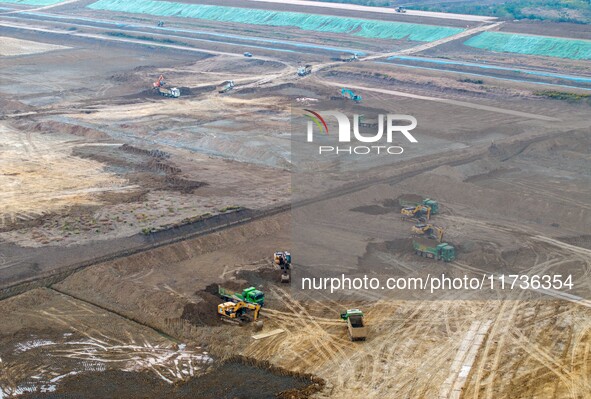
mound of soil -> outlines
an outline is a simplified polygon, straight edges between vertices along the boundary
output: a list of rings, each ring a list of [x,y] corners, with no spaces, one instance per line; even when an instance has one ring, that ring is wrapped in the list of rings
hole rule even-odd
[[[94,140],[108,140],[112,138],[108,134],[98,130],[74,124],[66,123],[55,121],[45,121],[34,125],[29,128],[35,131],[51,133],[65,133]]]
[[[221,303],[221,299],[217,294],[217,287],[215,294],[209,292],[201,291],[197,293],[202,300],[197,303],[189,303],[185,305],[180,319],[186,320],[196,326],[213,326],[222,324],[217,314],[217,306]]]
[[[1,114],[16,113],[21,113],[30,111],[33,108],[19,101],[5,98],[0,98],[0,108]]]

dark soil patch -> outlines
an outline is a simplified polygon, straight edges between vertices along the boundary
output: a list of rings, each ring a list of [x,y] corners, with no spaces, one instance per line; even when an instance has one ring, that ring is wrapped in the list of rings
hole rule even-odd
[[[262,399],[283,398],[304,399],[323,388],[324,382],[311,376],[299,376],[270,367],[259,366],[238,359],[225,362],[203,375],[185,382],[172,385],[167,383],[152,373],[143,373],[116,371],[82,374],[64,378],[54,393],[39,393],[23,395],[22,398],[63,399],[69,398],[86,399],[112,398],[125,399],[155,398],[194,399]]]
[[[197,303],[190,303],[185,306],[181,318],[196,326],[212,326],[219,325],[222,323],[217,314],[217,306],[222,302],[221,298],[217,295],[217,287],[215,293],[216,294],[199,290],[196,294],[203,300]]]
[[[381,215],[394,212],[397,213],[400,209],[399,203],[395,200],[391,199],[387,199],[380,204],[361,206],[355,208],[349,209],[355,212],[359,212],[371,215]],[[422,198],[419,200],[422,201]]]
[[[170,160],[170,154],[162,151],[141,149],[127,145],[115,148],[98,146],[87,146],[74,149],[73,154],[80,157],[96,160],[107,165],[107,170],[123,176],[132,183],[144,187],[148,187],[153,190],[161,190],[178,191],[184,193],[191,193],[196,189],[207,184],[202,182],[188,179],[181,176],[182,170]]]

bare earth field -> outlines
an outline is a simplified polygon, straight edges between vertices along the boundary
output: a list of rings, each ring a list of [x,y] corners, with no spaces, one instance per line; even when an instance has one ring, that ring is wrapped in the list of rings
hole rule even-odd
[[[67,47],[23,40],[7,37],[2,37],[0,43],[0,56],[14,56],[30,54],[42,53],[54,50],[63,49],[67,48]]]
[[[386,59],[393,55],[408,55],[587,77],[589,62],[488,52],[461,45],[471,35],[485,29],[560,36],[557,24],[471,22],[420,15],[392,15],[392,20],[477,29],[433,43],[365,38],[347,34],[164,17],[164,26],[155,26],[161,17],[89,10],[90,1],[76,1],[28,13],[0,14],[0,59],[7,78],[0,81],[0,360],[0,398],[107,397],[130,398],[390,398],[583,399],[591,392],[591,279],[591,192],[588,84],[535,74],[457,65],[428,68],[413,59],[397,66]],[[372,115],[385,111],[416,116],[418,142],[384,164],[365,158],[350,164],[328,157],[321,161],[297,156],[291,123],[292,113],[303,107],[312,109],[324,101],[357,114]],[[443,273],[480,277],[483,273],[572,274],[577,284],[571,291],[525,290],[502,294],[444,291],[434,295],[361,291],[356,293],[300,290],[300,276],[339,273],[402,277]],[[413,254],[409,221],[400,220],[399,196],[434,197],[442,206],[434,219],[459,255],[447,264]],[[217,318],[218,285],[238,290],[251,285],[266,292],[262,332],[253,323],[236,327]],[[263,1],[210,1],[204,3],[263,9],[352,16],[356,11]],[[362,308],[370,332],[365,342],[351,342],[338,313],[347,308]],[[282,284],[271,259],[275,250],[294,251],[292,284]],[[151,85],[162,74],[168,87],[179,88],[180,98],[158,96]],[[358,105],[341,97],[341,88],[350,88],[364,97]],[[541,96],[539,90],[568,91],[565,100]],[[568,25],[561,36],[587,38],[580,28]],[[340,62],[339,54],[361,51],[359,62]],[[389,14],[364,11],[358,17],[386,20]],[[311,76],[296,76],[297,67],[312,63]],[[220,94],[218,84],[233,79],[235,89]]]

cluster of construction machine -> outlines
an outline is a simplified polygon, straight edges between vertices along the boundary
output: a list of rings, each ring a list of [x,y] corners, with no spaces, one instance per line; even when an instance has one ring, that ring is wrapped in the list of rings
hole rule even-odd
[[[162,74],[153,84],[153,90],[155,94],[170,98],[179,98],[181,94],[180,89],[176,87],[167,87],[164,76]],[[362,99],[361,95],[357,95],[351,89],[341,88],[341,97],[331,97],[331,99],[349,99],[359,103]],[[216,86],[216,91],[221,94],[226,93],[234,89],[235,85],[234,80],[227,80]],[[297,69],[297,76],[304,77],[312,73],[312,65],[307,65],[299,66]],[[345,53],[340,55],[339,60],[343,62],[350,62],[359,60],[357,53]],[[248,58],[253,57],[252,53],[246,51],[243,55]],[[157,27],[162,27],[164,23],[160,21]]]
[[[429,198],[418,201],[415,199],[409,200],[402,197],[398,199],[401,206],[401,215],[403,220],[409,220],[415,222],[415,225],[411,227],[413,249],[415,254],[428,258],[449,262],[455,260],[456,256],[456,252],[455,247],[443,241],[444,231],[443,227],[438,226],[431,222],[432,216],[437,215],[440,211],[438,202]]]
[[[428,198],[420,200],[414,195],[412,199],[401,197],[397,200],[401,208],[400,213],[403,220],[413,221],[415,225],[411,226],[412,240],[412,246],[415,254],[428,258],[447,262],[455,260],[456,252],[453,246],[443,241],[444,229],[431,222],[432,217],[440,213],[439,202]],[[255,328],[262,329],[262,323],[259,319],[259,313],[265,302],[265,294],[254,287],[249,287],[240,292],[235,292],[219,286],[218,293],[224,302],[218,305],[217,314],[225,321],[237,324],[255,321]],[[359,309],[349,309],[340,314],[341,319],[345,321],[349,337],[352,341],[364,341],[367,336],[367,327],[364,320],[364,313]],[[286,251],[276,251],[273,256],[273,266],[279,273],[281,283],[290,283],[292,258],[291,253]]]
[[[235,292],[220,286],[218,288],[218,294],[225,302],[218,305],[218,313],[224,321],[234,321],[239,324],[252,321],[257,319],[261,308],[264,304],[265,295],[262,291],[258,290],[254,287],[248,287],[241,292]],[[276,251],[273,256],[273,267],[280,272],[280,277],[279,282],[288,284],[291,280],[291,254],[287,251]]]

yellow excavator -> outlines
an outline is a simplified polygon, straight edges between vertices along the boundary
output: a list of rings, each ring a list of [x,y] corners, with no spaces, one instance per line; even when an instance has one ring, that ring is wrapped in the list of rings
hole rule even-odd
[[[240,301],[236,303],[234,302],[225,302],[218,305],[218,314],[225,318],[238,321],[245,322],[258,319],[259,312],[261,308],[259,304]],[[252,319],[247,314],[248,309],[254,311]]]
[[[405,220],[408,218],[421,222],[425,222],[430,219],[431,211],[431,207],[421,204],[414,206],[406,207],[402,208],[401,211],[402,219]]]
[[[444,231],[443,227],[436,226],[432,224],[417,224],[411,228],[412,234],[418,235],[427,236],[428,238],[435,239],[439,242],[442,242]]]

